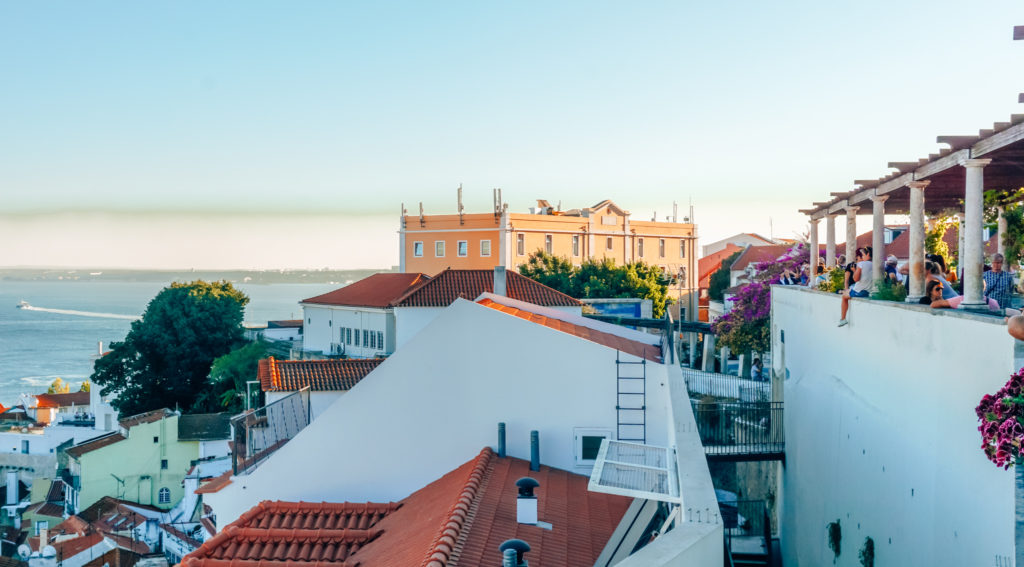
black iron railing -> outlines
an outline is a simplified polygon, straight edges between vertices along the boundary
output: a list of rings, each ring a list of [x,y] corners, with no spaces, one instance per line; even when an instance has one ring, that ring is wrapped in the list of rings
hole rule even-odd
[[[691,398],[700,399],[706,396],[727,399],[733,399],[744,402],[767,402],[772,400],[772,393],[771,382],[767,379],[768,371],[764,371],[764,378],[759,380],[731,375],[702,371],[686,368],[681,368]]]
[[[293,438],[310,423],[310,392],[308,387],[260,408],[232,418],[234,437],[232,459],[233,471],[235,475],[243,474],[256,467],[259,463]]]
[[[719,502],[719,507],[723,518],[726,549],[732,558],[771,557],[772,531],[770,517],[766,503],[762,500],[740,500],[742,501]]]
[[[693,402],[694,416],[705,452],[709,456],[724,459],[749,460],[781,458],[784,453],[785,445],[783,422],[783,402],[737,402],[701,403]]]

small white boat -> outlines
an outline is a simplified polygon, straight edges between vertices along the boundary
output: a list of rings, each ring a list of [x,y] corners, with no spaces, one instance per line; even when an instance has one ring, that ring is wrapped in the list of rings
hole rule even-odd
[[[20,309],[23,309],[31,307],[29,303],[23,300],[18,303],[16,307]]]

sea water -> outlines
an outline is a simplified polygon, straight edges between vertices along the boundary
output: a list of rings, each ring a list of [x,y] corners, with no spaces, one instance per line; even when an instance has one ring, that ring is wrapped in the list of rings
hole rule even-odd
[[[141,315],[152,298],[169,283],[133,282],[27,281],[0,281],[0,403],[9,406],[22,393],[42,393],[58,377],[72,383],[73,392],[91,374],[100,342],[107,351],[111,342],[124,340],[132,322],[129,317]],[[266,285],[234,284],[250,297],[250,304],[246,307],[245,322],[261,323],[272,320],[303,318],[299,301],[339,288],[339,284],[278,284]],[[17,304],[24,300],[37,309],[18,309]]]

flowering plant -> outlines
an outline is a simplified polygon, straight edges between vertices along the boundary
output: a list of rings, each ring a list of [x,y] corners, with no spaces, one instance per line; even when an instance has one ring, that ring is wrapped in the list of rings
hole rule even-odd
[[[987,458],[997,465],[1008,469],[1012,466],[1024,463],[1024,388],[1024,367],[1012,375],[1007,383],[994,395],[984,395],[976,409],[977,417],[981,423],[978,428],[982,436],[982,448]]]

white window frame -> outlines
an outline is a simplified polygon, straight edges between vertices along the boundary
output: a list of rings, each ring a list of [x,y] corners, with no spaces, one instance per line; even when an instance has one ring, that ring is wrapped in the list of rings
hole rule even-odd
[[[663,237],[662,239],[659,239],[659,256],[660,258],[664,258],[666,254],[666,241]]]
[[[435,253],[435,257],[440,258],[445,257],[445,240],[438,240],[434,242]],[[438,254],[439,244],[440,246],[440,254]]]
[[[34,523],[35,536],[39,536],[41,532],[41,526],[45,528],[45,529],[49,529],[49,522],[46,520],[36,520]]]
[[[166,487],[161,487],[158,492],[158,504],[171,504],[171,498],[170,489]]]
[[[468,240],[458,240],[457,243],[457,257],[468,257]]]
[[[572,235],[572,255],[576,257],[580,256],[580,235]]]
[[[522,233],[518,233],[516,236],[517,256],[525,256],[525,235]]]
[[[546,253],[549,254],[553,254],[553,234],[545,234],[544,248]]]
[[[491,240],[487,239],[482,239],[484,240],[480,240],[480,257],[491,257]]]
[[[609,440],[615,440],[613,429],[601,428],[593,428],[575,427],[573,431],[574,460],[577,467],[592,467],[597,459],[583,459],[583,437],[598,437],[605,438]]]
[[[414,241],[413,244],[413,257],[423,257],[423,241]]]
[[[642,237],[637,239],[638,249],[638,257],[643,259],[644,255],[644,240]]]

